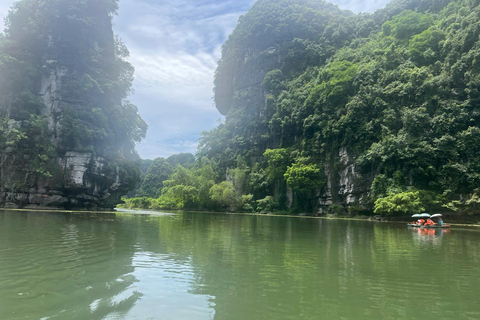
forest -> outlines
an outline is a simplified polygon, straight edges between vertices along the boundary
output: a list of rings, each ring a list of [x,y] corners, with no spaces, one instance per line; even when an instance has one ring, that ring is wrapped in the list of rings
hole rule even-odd
[[[202,133],[194,162],[172,166],[164,159],[155,159],[142,185],[153,185],[151,175],[157,170],[155,187],[145,189],[134,198],[126,200],[126,206],[134,207],[261,212],[364,214],[395,216],[422,212],[477,213],[480,206],[480,42],[480,0],[439,1],[427,0],[396,0],[372,14],[353,14],[326,2],[314,0],[260,0],[240,20],[223,47],[215,76],[215,100],[217,109],[225,116],[225,121],[210,131]],[[366,185],[362,195],[351,200],[338,196],[339,172],[345,168],[341,153],[348,153],[348,165],[354,168],[355,179]],[[322,197],[331,200],[321,209]]]

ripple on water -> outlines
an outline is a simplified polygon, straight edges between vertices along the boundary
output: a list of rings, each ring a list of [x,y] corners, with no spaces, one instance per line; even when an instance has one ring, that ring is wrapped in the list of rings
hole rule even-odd
[[[442,239],[421,237],[389,224],[350,223],[268,217],[193,215],[178,215],[176,219],[119,214],[114,220],[111,216],[106,219],[55,215],[39,218],[31,215],[5,221],[0,214],[0,319],[158,319],[193,320],[220,319],[224,320],[271,319],[480,319],[477,300],[479,283],[476,276],[479,262],[478,237],[453,232]]]

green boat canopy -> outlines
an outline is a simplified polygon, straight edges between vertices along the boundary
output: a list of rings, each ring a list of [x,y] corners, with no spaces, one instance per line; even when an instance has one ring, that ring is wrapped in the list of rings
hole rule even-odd
[[[410,217],[415,218],[420,218],[421,216],[421,214],[414,214]]]
[[[434,214],[430,217],[433,218],[443,217],[442,216],[442,214]]]

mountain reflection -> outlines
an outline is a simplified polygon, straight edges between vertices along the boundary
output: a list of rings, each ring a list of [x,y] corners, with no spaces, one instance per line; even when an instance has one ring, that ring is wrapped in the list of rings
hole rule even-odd
[[[425,233],[409,229],[403,224],[261,216],[200,213],[180,213],[173,215],[119,213],[94,215],[0,212],[0,319],[157,319],[193,320],[277,319],[369,319],[420,318],[424,319],[455,318],[460,314],[479,319],[480,311],[474,301],[480,280],[470,276],[480,261],[478,230]],[[426,297],[446,307],[425,309],[417,296]],[[418,278],[426,271],[436,276]]]
[[[82,214],[23,212],[0,212],[0,291],[1,295],[0,306],[0,319],[24,319],[28,318],[47,319],[102,319],[111,314],[126,314],[142,295],[130,289],[136,280],[132,274],[134,268],[131,263],[134,253],[133,238],[130,233],[123,231],[114,214]]]

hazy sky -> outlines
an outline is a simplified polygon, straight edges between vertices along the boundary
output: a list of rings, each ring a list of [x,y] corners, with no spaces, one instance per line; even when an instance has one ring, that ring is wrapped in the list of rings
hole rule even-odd
[[[256,0],[120,0],[118,14],[114,19],[114,30],[123,40],[130,51],[130,61],[135,68],[134,94],[129,99],[139,107],[139,112],[149,126],[147,137],[136,147],[142,158],[151,159],[158,157],[167,157],[172,154],[183,152],[195,152],[198,138],[202,131],[210,130],[216,125],[216,121],[222,117],[213,105],[213,76],[220,53],[221,46],[235,26],[238,18],[249,9]],[[357,12],[372,12],[378,8],[384,7],[388,0],[333,0],[339,7]],[[14,0],[0,0],[0,17],[2,21]]]

